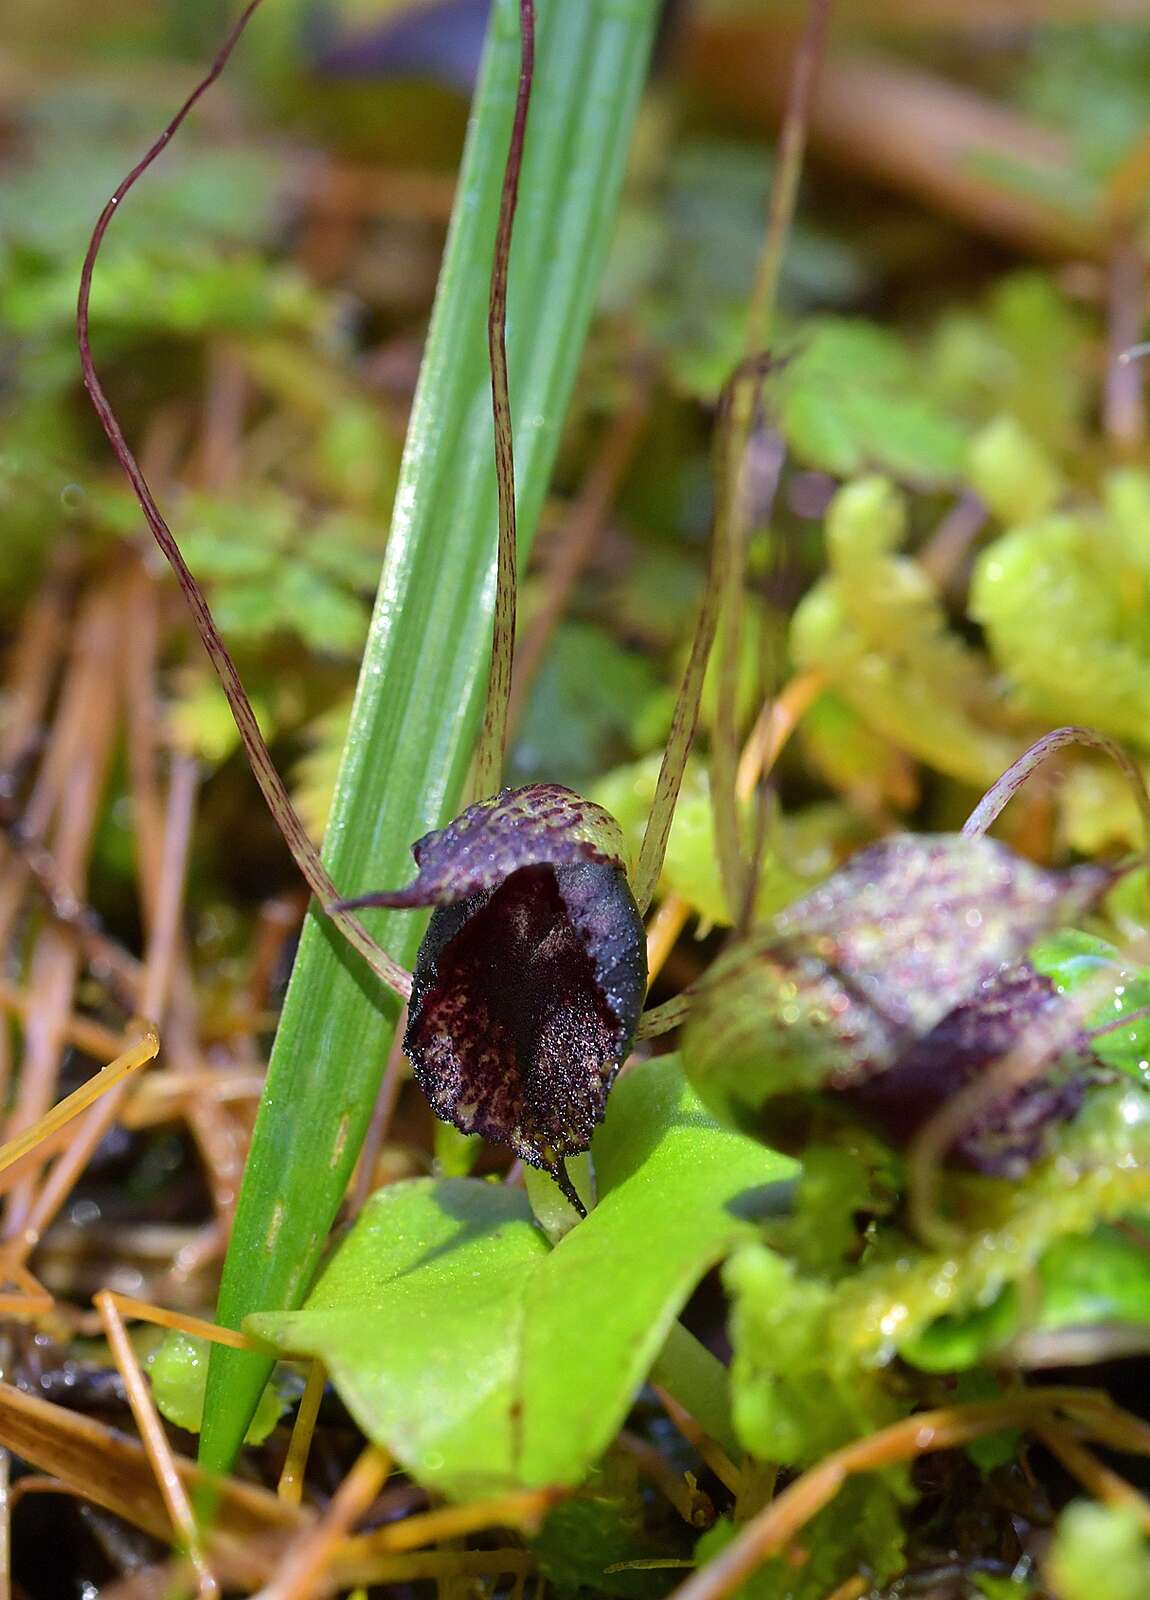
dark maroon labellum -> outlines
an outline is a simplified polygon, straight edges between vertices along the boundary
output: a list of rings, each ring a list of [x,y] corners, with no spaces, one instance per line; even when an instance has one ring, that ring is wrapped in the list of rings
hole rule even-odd
[[[920,1131],[956,1095],[991,1069],[1022,1041],[1031,1026],[1048,1021],[1065,1006],[1050,980],[1024,961],[997,972],[904,1053],[889,1069],[842,1093],[849,1104],[895,1146],[905,1148]],[[1084,1030],[1076,1028],[1042,1075],[990,1099],[949,1148],[947,1159],[989,1175],[1016,1176],[1025,1172],[1041,1152],[1047,1130],[1077,1113],[1092,1070],[1099,1069]]]
[[[404,1046],[434,1112],[460,1129],[509,1147],[525,1162],[549,1172],[581,1211],[565,1170],[565,1157],[586,1150],[604,1112],[608,1091],[630,1048],[646,990],[646,935],[625,874],[619,828],[607,812],[560,786],[542,785],[509,791],[469,808],[444,829],[426,836],[413,847],[420,874],[408,889],[364,896],[356,905],[436,906],[417,958]]]

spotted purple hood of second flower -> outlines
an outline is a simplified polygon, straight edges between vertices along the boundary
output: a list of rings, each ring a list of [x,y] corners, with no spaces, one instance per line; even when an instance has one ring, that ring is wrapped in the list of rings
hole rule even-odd
[[[1058,998],[1025,959],[1035,940],[1088,911],[1116,878],[1111,869],[1082,866],[1060,872],[1038,867],[989,837],[904,835],[890,837],[857,853],[822,886],[787,908],[753,936],[722,954],[696,986],[683,1045],[684,1069],[717,1114],[780,1148],[799,1150],[819,1126],[848,1111],[875,1122],[895,1145],[905,1144],[946,1101],[984,1073],[1036,1022],[1058,1007]],[[952,1158],[985,1171],[1016,1170],[1039,1154],[1044,1127],[1073,1113],[1081,1094],[1074,1078],[1084,1058],[1081,1031],[1071,1028],[1065,1052],[1044,1077],[996,1101],[950,1152]]]

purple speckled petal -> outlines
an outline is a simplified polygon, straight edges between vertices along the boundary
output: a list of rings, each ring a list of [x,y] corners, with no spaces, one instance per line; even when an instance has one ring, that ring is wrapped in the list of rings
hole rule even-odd
[[[749,1131],[792,1148],[807,1136],[818,1107],[847,1102],[838,1096],[886,1073],[1001,969],[1022,959],[1039,936],[1080,916],[1113,883],[1113,873],[1090,866],[1060,873],[1040,868],[984,836],[894,836],[859,853],[819,889],[780,914],[760,933],[720,957],[699,985],[684,1037],[684,1068],[715,1111]]]
[[[348,908],[372,906],[403,908],[450,905],[496,888],[517,869],[533,865],[560,867],[589,863],[622,867],[624,847],[621,831],[614,818],[601,807],[560,785],[537,784],[504,791],[469,807],[444,828],[425,835],[411,847],[419,870],[416,880],[402,889],[373,892],[343,903]]]
[[[899,1026],[921,1031],[932,1025],[1002,964],[1022,957],[1039,935],[1080,915],[1114,882],[1111,871],[1085,866],[1061,873],[1036,866],[993,839],[955,835],[896,835],[859,852],[822,886],[778,915],[776,932],[812,951],[881,1013]]]
[[[996,973],[899,1057],[891,1068],[846,1091],[848,1102],[895,1145],[904,1149],[936,1113],[1017,1046],[1032,1025],[1045,1022],[1065,1004],[1048,978],[1039,974],[1029,962],[1020,962]],[[1041,1153],[1047,1130],[1073,1115],[1080,1107],[1089,1073],[1099,1066],[1083,1030],[1078,1027],[1042,1076],[1008,1089],[990,1101],[952,1145],[947,1159],[988,1174],[1015,1175],[1024,1172]]]

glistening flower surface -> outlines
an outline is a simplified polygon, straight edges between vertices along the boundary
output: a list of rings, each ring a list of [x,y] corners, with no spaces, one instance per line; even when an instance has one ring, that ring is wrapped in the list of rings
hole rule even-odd
[[[822,887],[778,915],[761,933],[718,960],[699,986],[685,1036],[684,1064],[703,1098],[730,1122],[788,1149],[806,1141],[815,1118],[838,1109],[864,1110],[898,1143],[930,1114],[1013,1043],[1026,1022],[1046,1012],[1048,988],[1031,970],[1010,983],[1001,970],[1021,961],[1039,936],[1066,924],[1097,901],[1114,874],[1091,866],[1060,873],[1041,869],[985,836],[896,836],[860,852]],[[984,1123],[961,1153],[968,1162],[993,1168],[1036,1153],[1038,1104],[1012,1098],[1009,1118],[1018,1136],[991,1150]],[[1042,1106],[1052,1115],[1073,1110],[1077,1099],[1042,1088]],[[888,1095],[879,1079],[898,1071]]]
[[[563,1158],[588,1148],[593,1128],[602,1118],[608,1091],[629,1049],[647,986],[645,934],[625,873],[619,827],[606,811],[561,786],[537,785],[500,793],[467,809],[445,829],[427,835],[412,847],[420,873],[406,889],[369,895],[354,905],[436,906],[417,958],[405,1045],[420,1085],[437,1114],[465,1132],[483,1135],[564,1182]]]
[[[1066,1008],[1053,983],[1026,960],[1006,967],[985,980],[972,995],[948,1012],[927,1034],[913,1042],[891,1067],[845,1093],[847,1101],[895,1145],[905,1147],[954,1096],[981,1078],[1024,1041],[1030,1027],[1054,1020]],[[1040,1077],[1009,1088],[990,1099],[949,1148],[949,1160],[991,1175],[1021,1176],[1042,1152],[1048,1128],[1070,1119],[1081,1108],[1089,1075],[1101,1069],[1082,1027],[1066,1027],[1066,1038]]]

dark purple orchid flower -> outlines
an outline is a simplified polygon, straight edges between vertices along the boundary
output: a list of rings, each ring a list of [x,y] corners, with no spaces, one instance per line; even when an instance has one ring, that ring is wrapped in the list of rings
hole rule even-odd
[[[503,792],[470,807],[444,829],[428,834],[412,847],[420,873],[406,889],[371,894],[347,903],[349,907],[436,907],[417,958],[404,1045],[421,1087],[438,1116],[465,1132],[480,1134],[554,1176],[569,1199],[582,1211],[565,1171],[565,1157],[587,1149],[617,1073],[629,1050],[646,992],[645,931],[626,877],[621,831],[607,812],[564,787],[536,785]]]
[[[954,1097],[981,1079],[1019,1045],[1032,1027],[1049,1022],[1066,1007],[1051,981],[1026,961],[1001,968],[900,1056],[891,1067],[844,1091],[844,1100],[894,1145],[904,1149]],[[949,1161],[989,1175],[1016,1176],[1023,1174],[1042,1152],[1048,1130],[1073,1116],[1080,1109],[1088,1081],[1101,1067],[1083,1027],[1072,1025],[1053,1059],[1040,1077],[990,1095],[949,1147]]]
[[[1060,873],[1039,868],[986,836],[904,836],[888,839],[860,852],[822,887],[778,915],[762,932],[720,957],[696,989],[684,1039],[684,1066],[701,1094],[721,1114],[746,1130],[788,1149],[800,1148],[820,1120],[861,1114],[899,1144],[912,1137],[938,1109],[1019,1041],[1026,1027],[1059,1003],[1052,990],[1023,960],[1037,938],[1089,909],[1115,878],[1106,868],[1081,867]],[[985,1171],[1018,1170],[1038,1154],[1044,1126],[1075,1111],[1082,1088],[1064,1062],[1084,1055],[1084,1042],[1078,1033],[1052,1073],[996,1098],[953,1146],[950,1157]]]

